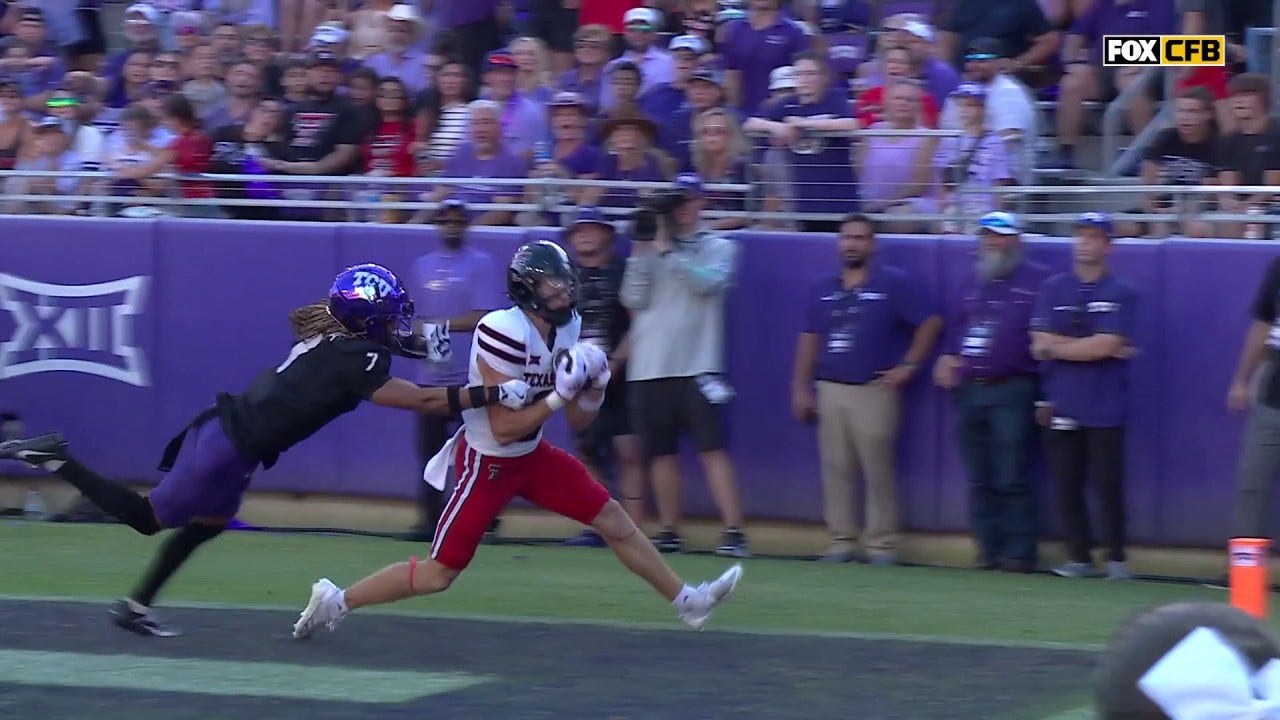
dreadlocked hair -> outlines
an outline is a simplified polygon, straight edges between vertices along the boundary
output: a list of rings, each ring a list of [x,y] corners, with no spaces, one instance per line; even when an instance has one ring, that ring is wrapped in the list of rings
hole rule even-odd
[[[348,335],[352,334],[333,317],[329,310],[326,302],[318,302],[300,307],[290,312],[289,321],[291,329],[298,341],[303,341],[317,336],[337,334]]]

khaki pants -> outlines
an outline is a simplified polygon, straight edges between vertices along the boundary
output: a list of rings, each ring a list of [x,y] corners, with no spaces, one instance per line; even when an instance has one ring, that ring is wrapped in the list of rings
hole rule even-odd
[[[894,455],[900,415],[900,400],[898,391],[892,387],[879,385],[851,385],[820,381],[816,384],[819,422],[818,431],[824,494],[824,517],[829,530],[837,541],[857,542],[861,521],[855,485],[860,473],[865,484],[866,528],[862,535],[865,548],[870,554],[885,554],[893,552],[899,526]]]

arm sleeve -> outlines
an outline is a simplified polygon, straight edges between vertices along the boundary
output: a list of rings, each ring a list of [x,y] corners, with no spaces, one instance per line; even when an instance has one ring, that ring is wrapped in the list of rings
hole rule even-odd
[[[736,266],[738,250],[736,243],[726,238],[716,237],[708,240],[706,245],[695,257],[677,252],[672,254],[676,275],[683,282],[695,293],[705,296],[713,295],[724,291],[731,285]]]

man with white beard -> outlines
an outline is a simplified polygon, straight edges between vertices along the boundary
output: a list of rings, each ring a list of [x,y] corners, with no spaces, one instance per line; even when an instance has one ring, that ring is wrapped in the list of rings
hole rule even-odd
[[[1038,530],[1036,502],[1028,472],[1029,453],[1036,433],[1035,414],[1040,395],[1036,361],[1031,356],[1030,324],[1040,288],[1051,270],[1025,258],[1016,217],[1006,212],[992,212],[981,217],[975,280],[948,314],[941,355],[933,368],[935,385],[951,391],[956,410],[959,445],[971,488],[970,512],[979,552],[977,568],[988,570],[1001,569],[1008,572],[1032,572],[1036,569]]]

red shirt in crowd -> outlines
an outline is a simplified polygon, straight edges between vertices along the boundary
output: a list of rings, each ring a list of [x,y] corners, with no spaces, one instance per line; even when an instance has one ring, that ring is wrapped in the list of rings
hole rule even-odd
[[[405,121],[383,121],[363,147],[366,172],[378,171],[388,176],[399,177],[413,177],[416,173],[416,161],[409,147],[415,140],[414,123]]]
[[[626,12],[632,9],[644,6],[643,0],[580,0],[579,15],[579,27],[591,24],[601,24],[609,27],[613,34],[618,35],[624,33],[623,18]]]
[[[883,120],[884,91],[886,87],[882,85],[867,89],[857,97],[854,107],[854,115],[860,122],[860,127],[868,127],[873,123]],[[936,129],[939,123],[939,109],[935,100],[927,93],[921,93],[921,103],[920,124],[927,128]]]
[[[213,149],[210,138],[198,129],[188,129],[171,142],[169,147],[175,154],[173,165],[177,173],[182,175],[207,173]],[[181,196],[185,198],[215,198],[213,186],[210,182],[201,180],[179,180]]]

